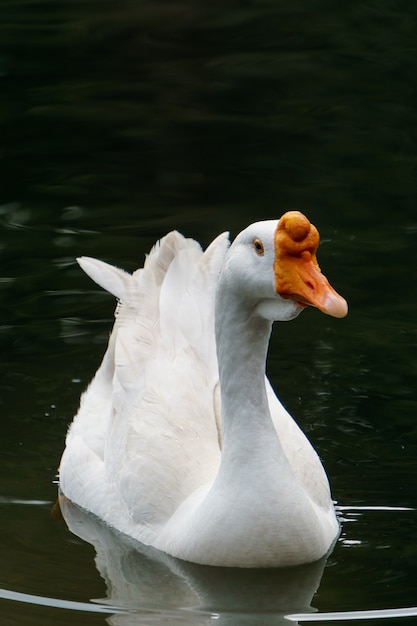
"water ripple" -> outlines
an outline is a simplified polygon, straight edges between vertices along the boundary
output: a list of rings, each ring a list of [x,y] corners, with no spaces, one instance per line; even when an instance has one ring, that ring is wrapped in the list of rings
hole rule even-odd
[[[417,607],[406,607],[406,608],[371,610],[345,611],[322,613],[303,613],[286,615],[285,618],[292,622],[328,622],[351,621],[375,619],[400,618],[417,616]],[[104,604],[72,601],[23,593],[0,588],[0,598],[3,599],[29,604],[69,610],[87,612],[107,614],[123,614],[128,612],[132,612],[119,607]]]
[[[23,603],[71,610],[78,611],[113,614],[118,613],[126,613],[126,611],[117,607],[101,604],[96,604],[65,600],[23,593],[1,588],[0,591],[0,598],[3,599],[15,601]]]
[[[407,607],[407,608],[372,610],[345,611],[324,613],[304,614],[295,614],[287,615],[286,619],[296,622],[301,621],[301,622],[350,621],[376,619],[399,618],[417,616],[417,607]]]

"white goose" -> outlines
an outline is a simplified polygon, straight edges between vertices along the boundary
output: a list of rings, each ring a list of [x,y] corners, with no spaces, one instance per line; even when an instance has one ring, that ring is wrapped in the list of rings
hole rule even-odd
[[[178,558],[202,564],[243,567],[287,566],[316,561],[329,551],[339,532],[326,474],[314,449],[278,400],[265,376],[266,355],[273,321],[293,319],[309,304],[334,317],[344,317],[348,306],[321,273],[315,257],[320,235],[303,214],[291,211],[278,220],[254,223],[241,232],[229,248],[228,233],[218,236],[203,254],[198,244],[172,231],[153,248],[143,268],[131,274],[85,256],[78,261],[89,276],[119,299],[114,327],[103,362],[81,400],[80,408],[70,428],[60,467],[60,489],[67,498],[127,535]]]

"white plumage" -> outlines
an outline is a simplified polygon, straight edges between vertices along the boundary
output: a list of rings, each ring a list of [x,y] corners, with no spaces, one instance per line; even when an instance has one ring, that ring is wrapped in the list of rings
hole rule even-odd
[[[115,323],[102,364],[81,400],[80,408],[70,428],[60,468],[60,486],[64,496],[127,535],[179,558],[205,564],[245,567],[282,566],[314,561],[326,553],[339,532],[325,472],[312,446],[278,400],[265,377],[265,359],[273,319],[293,319],[308,302],[339,318],[347,312],[344,300],[333,291],[317,267],[309,238],[313,228],[305,217],[292,211],[279,220],[255,223],[240,234],[230,248],[227,233],[219,236],[203,254],[199,244],[172,231],[151,250],[143,268],[131,274],[94,259],[83,257],[78,262],[91,278],[118,298]],[[288,262],[288,246],[295,245],[302,263],[296,273],[309,287],[300,288]],[[304,226],[307,233],[302,239],[307,245],[299,252],[300,230]],[[310,271],[308,282],[303,277],[306,270]],[[284,267],[285,279],[279,274]]]

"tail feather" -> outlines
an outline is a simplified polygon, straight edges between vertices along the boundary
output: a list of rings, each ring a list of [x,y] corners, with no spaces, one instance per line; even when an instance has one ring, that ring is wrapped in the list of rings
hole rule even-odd
[[[129,295],[131,283],[131,275],[125,271],[109,264],[94,258],[84,256],[77,258],[77,261],[85,273],[95,282],[104,289],[122,301],[129,301]]]
[[[227,232],[216,238],[204,253],[197,242],[185,238],[176,231],[172,231],[155,244],[146,259],[144,267],[131,274],[98,260],[83,256],[78,261],[83,270],[99,285],[117,297],[119,301],[116,311],[116,318],[112,336],[114,344],[114,381],[118,383],[120,393],[139,392],[151,358],[175,358],[184,350],[193,352],[197,361],[205,364],[207,378],[217,377],[217,365],[214,336],[214,302],[216,282],[229,244]]]

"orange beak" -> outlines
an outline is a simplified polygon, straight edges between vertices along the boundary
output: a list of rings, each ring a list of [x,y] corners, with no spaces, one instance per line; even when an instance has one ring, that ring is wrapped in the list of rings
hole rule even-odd
[[[301,212],[291,211],[284,214],[279,221],[275,236],[275,261],[274,266],[276,291],[281,297],[291,299],[303,306],[311,305],[325,313],[338,318],[346,316],[348,310],[347,301],[333,289],[326,278],[321,272],[316,257],[316,253],[319,242],[319,235],[317,230]]]

